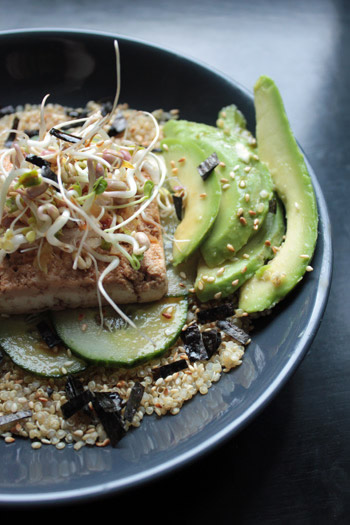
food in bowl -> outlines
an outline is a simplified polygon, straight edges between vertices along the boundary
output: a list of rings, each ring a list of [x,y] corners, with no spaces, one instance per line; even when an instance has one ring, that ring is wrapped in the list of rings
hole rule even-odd
[[[302,156],[291,134],[278,91],[271,79],[262,76],[256,85],[257,141],[247,129],[244,116],[234,104],[220,109],[216,126],[182,120],[176,110],[137,111],[118,101],[118,92],[112,104],[90,103],[83,109],[48,104],[45,96],[40,106],[3,108],[1,121],[3,145],[0,155],[2,186],[0,195],[2,280],[0,343],[4,353],[0,386],[0,423],[5,440],[12,443],[17,436],[30,437],[34,449],[48,443],[60,448],[72,443],[76,450],[85,445],[113,446],[147,414],[177,414],[185,402],[198,393],[205,395],[222,374],[241,364],[249,339],[253,316],[267,312],[291,290],[310,268],[317,235],[317,211],[312,185]]]

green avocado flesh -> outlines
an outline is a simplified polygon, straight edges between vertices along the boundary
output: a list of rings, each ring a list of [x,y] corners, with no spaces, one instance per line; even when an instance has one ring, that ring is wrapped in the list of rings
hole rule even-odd
[[[1,322],[0,327],[0,346],[16,365],[36,375],[56,378],[80,372],[87,368],[86,362],[75,356],[68,355],[67,350],[63,345],[54,349],[50,349],[43,340],[36,327],[37,321],[29,321],[27,316],[22,315],[20,316],[12,316]]]
[[[216,219],[209,233],[200,244],[201,255],[208,267],[214,267],[233,257],[261,227],[266,216],[268,208],[268,202],[272,195],[272,180],[268,169],[261,163],[256,154],[252,135],[244,128],[239,125],[222,129],[204,124],[180,120],[173,120],[166,123],[164,127],[165,143],[175,137],[185,141],[194,141],[203,151],[206,157],[215,152],[219,158],[220,164],[214,172],[222,188],[220,205]],[[253,216],[250,212],[257,214]]]
[[[214,299],[217,293],[220,293],[220,298],[224,298],[235,292],[246,281],[253,276],[258,269],[268,260],[272,259],[276,250],[282,242],[285,231],[284,210],[281,203],[277,198],[276,203],[276,211],[268,213],[263,225],[257,234],[251,238],[248,242],[236,255],[235,259],[214,268],[210,268],[205,264],[203,260],[199,263],[197,276],[195,284],[196,294],[200,301],[205,302]]]
[[[240,290],[239,307],[248,313],[261,311],[271,308],[289,293],[303,277],[313,255],[317,239],[318,214],[316,201],[311,179],[303,156],[293,136],[280,94],[275,84],[270,78],[264,76],[259,78],[255,86],[256,132],[259,156],[268,167],[271,173],[276,191],[284,204],[287,222],[285,239],[280,249],[274,259],[258,270],[257,274],[245,283]]]
[[[175,191],[177,187],[185,187],[186,195],[185,200],[184,215],[174,234],[173,245],[173,259],[172,263],[175,267],[188,259],[197,249],[213,225],[219,209],[221,193],[221,185],[217,178],[212,174],[204,181],[197,169],[198,165],[205,160],[206,156],[193,140],[183,140],[176,138],[166,138],[166,147],[163,151],[163,157],[167,168],[169,185]]]
[[[138,365],[161,355],[175,343],[187,319],[188,301],[187,297],[168,297],[154,303],[125,305],[123,311],[134,324],[136,328],[125,321],[110,307],[105,308],[102,328],[98,309],[78,309],[70,311],[57,311],[51,313],[53,323],[58,334],[68,347],[77,355],[87,361],[98,365],[113,366],[129,368]]]

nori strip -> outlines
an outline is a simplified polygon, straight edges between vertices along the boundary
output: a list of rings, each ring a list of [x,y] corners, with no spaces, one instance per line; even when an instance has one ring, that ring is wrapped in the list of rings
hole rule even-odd
[[[125,131],[126,127],[127,127],[127,123],[126,119],[121,111],[119,111],[111,124],[110,130],[108,131],[108,135],[111,137],[115,136]]]
[[[78,110],[74,109],[72,109],[68,111],[67,114],[69,117],[78,119],[85,118],[89,115],[90,111],[87,109]]]
[[[183,370],[188,367],[186,359],[180,359],[170,363],[166,364],[152,369],[152,371],[153,379],[156,380],[161,377],[161,378],[165,378],[175,373]]]
[[[12,131],[8,136],[4,144],[6,148],[10,148],[15,140],[16,139],[16,135],[15,131]],[[18,128],[19,120],[20,119],[16,116],[13,121],[12,125],[12,129],[15,130],[19,129]]]
[[[221,320],[217,322],[218,329],[219,328],[225,332],[238,342],[244,345],[246,345],[250,343],[251,339],[249,335],[243,330],[235,325],[234,323],[227,320]]]
[[[227,303],[202,310],[197,313],[197,319],[200,324],[204,324],[215,321],[225,319],[230,316],[234,315],[235,309],[233,303]]]
[[[0,417],[0,428],[17,422],[21,420],[29,417],[32,415],[32,411],[28,410],[23,410],[25,411],[21,411],[14,413],[8,414],[1,416]]]
[[[10,105],[6,106],[5,106],[1,108],[0,109],[0,118],[6,115],[9,115],[15,113],[16,110],[15,110],[14,106]]]
[[[66,395],[68,399],[72,399],[77,396],[83,392],[84,392],[84,388],[81,382],[77,380],[77,379],[70,375],[69,375],[66,380],[65,389]]]
[[[184,344],[185,351],[191,361],[206,359],[208,357],[206,349],[203,342],[202,335],[197,324],[195,323],[189,325],[185,330],[181,332],[181,338]]]
[[[123,401],[117,392],[94,392],[94,395],[97,399],[103,409],[107,412],[116,412],[120,414],[123,407]]]
[[[66,395],[69,400],[71,400],[75,398],[84,392],[85,390],[81,382],[72,376],[70,374],[67,378],[65,388]],[[84,412],[90,415],[90,410],[87,404],[82,408]]]
[[[65,132],[64,132],[59,129],[55,128],[51,128],[49,132],[52,135],[59,139],[66,141],[70,143],[76,143],[81,142],[82,138],[72,134]]]
[[[183,204],[183,200],[182,196],[173,195],[173,201],[176,214],[177,217],[180,222],[182,219]]]
[[[79,411],[83,409],[88,403],[94,399],[93,394],[90,390],[84,390],[84,391],[75,396],[62,405],[61,408],[64,418],[68,419]]]
[[[94,396],[92,403],[96,413],[102,424],[106,433],[110,440],[111,445],[114,447],[117,445],[120,440],[126,433],[123,423],[123,421],[119,413],[115,411],[109,412],[111,411],[106,410],[101,401],[97,396]]]
[[[24,134],[25,133],[27,134],[29,138],[31,138],[35,136],[38,136],[39,134],[39,130],[38,130],[32,129],[34,130],[24,130]]]
[[[212,356],[220,346],[222,339],[221,335],[219,331],[212,329],[214,330],[206,331],[202,332],[202,335],[203,343],[206,349],[208,358],[212,357]]]
[[[210,174],[216,167],[219,163],[218,155],[214,152],[196,167],[199,173],[203,180],[206,180]]]
[[[0,363],[1,363],[5,356],[5,355],[1,348],[0,349]]]
[[[42,176],[49,179],[55,181],[53,182],[57,182],[57,175],[51,170],[51,166],[50,162],[46,160],[39,156],[32,154],[30,154],[26,156],[26,161],[27,161],[41,168]]]
[[[135,382],[131,390],[130,395],[128,399],[125,407],[124,416],[125,421],[131,422],[140,405],[143,396],[144,390],[144,386],[139,382]]]
[[[43,321],[39,322],[36,326],[41,336],[49,348],[52,348],[58,345],[63,345],[62,341],[53,329],[47,322],[43,320]]]

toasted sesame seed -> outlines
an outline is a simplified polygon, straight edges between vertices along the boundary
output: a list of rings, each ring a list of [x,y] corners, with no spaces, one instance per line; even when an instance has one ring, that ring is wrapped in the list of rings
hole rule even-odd
[[[220,181],[221,183],[225,183],[229,182],[227,178],[221,178]]]
[[[230,244],[230,243],[226,245],[226,247],[229,251],[234,252],[235,252],[235,249],[232,244]]]
[[[178,159],[178,162],[181,163],[185,162],[186,161],[186,157],[180,157],[182,158]]]
[[[170,163],[173,168],[175,167],[175,161],[173,160],[172,159]]]
[[[213,276],[211,276],[207,278],[207,282],[211,283],[215,281],[215,277]]]
[[[247,220],[243,217],[240,217],[240,221],[242,225],[246,225],[247,224]]]
[[[222,292],[219,292],[215,294],[214,297],[216,299],[220,299],[222,294]]]
[[[239,282],[239,279],[235,279],[232,283],[231,282],[232,286],[237,286]]]
[[[201,197],[199,198],[203,198],[207,197],[207,193],[204,192],[199,195]]]
[[[172,173],[177,174],[178,172],[178,168],[176,167],[174,168],[172,168]]]
[[[197,285],[197,286],[199,290],[203,290],[204,286],[204,283],[201,281],[199,281]]]
[[[225,267],[221,267],[217,272],[217,276],[219,276],[223,274],[225,270]]]
[[[226,167],[226,164],[222,161],[220,161],[219,164],[220,167]]]
[[[312,272],[313,271],[313,267],[309,265],[306,267],[306,271],[308,272]]]

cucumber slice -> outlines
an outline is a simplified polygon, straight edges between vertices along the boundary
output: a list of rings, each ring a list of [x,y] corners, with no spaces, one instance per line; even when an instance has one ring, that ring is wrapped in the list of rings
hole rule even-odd
[[[105,308],[103,328],[100,324],[100,318],[98,309],[80,309],[69,311],[57,311],[51,313],[53,323],[58,334],[71,350],[87,361],[98,365],[113,366],[127,368],[135,366],[161,355],[175,343],[187,318],[188,302],[187,297],[168,297],[153,303],[126,305],[123,309],[124,313],[133,321],[137,329],[124,322],[118,314],[110,307]],[[155,343],[154,347],[148,337]]]
[[[27,316],[21,315],[3,319],[0,324],[0,346],[16,365],[36,375],[56,378],[80,372],[87,368],[87,363],[73,355],[68,357],[67,353],[67,349],[63,346],[56,347],[56,349],[50,349],[43,340],[36,326],[38,319],[29,321]]]

